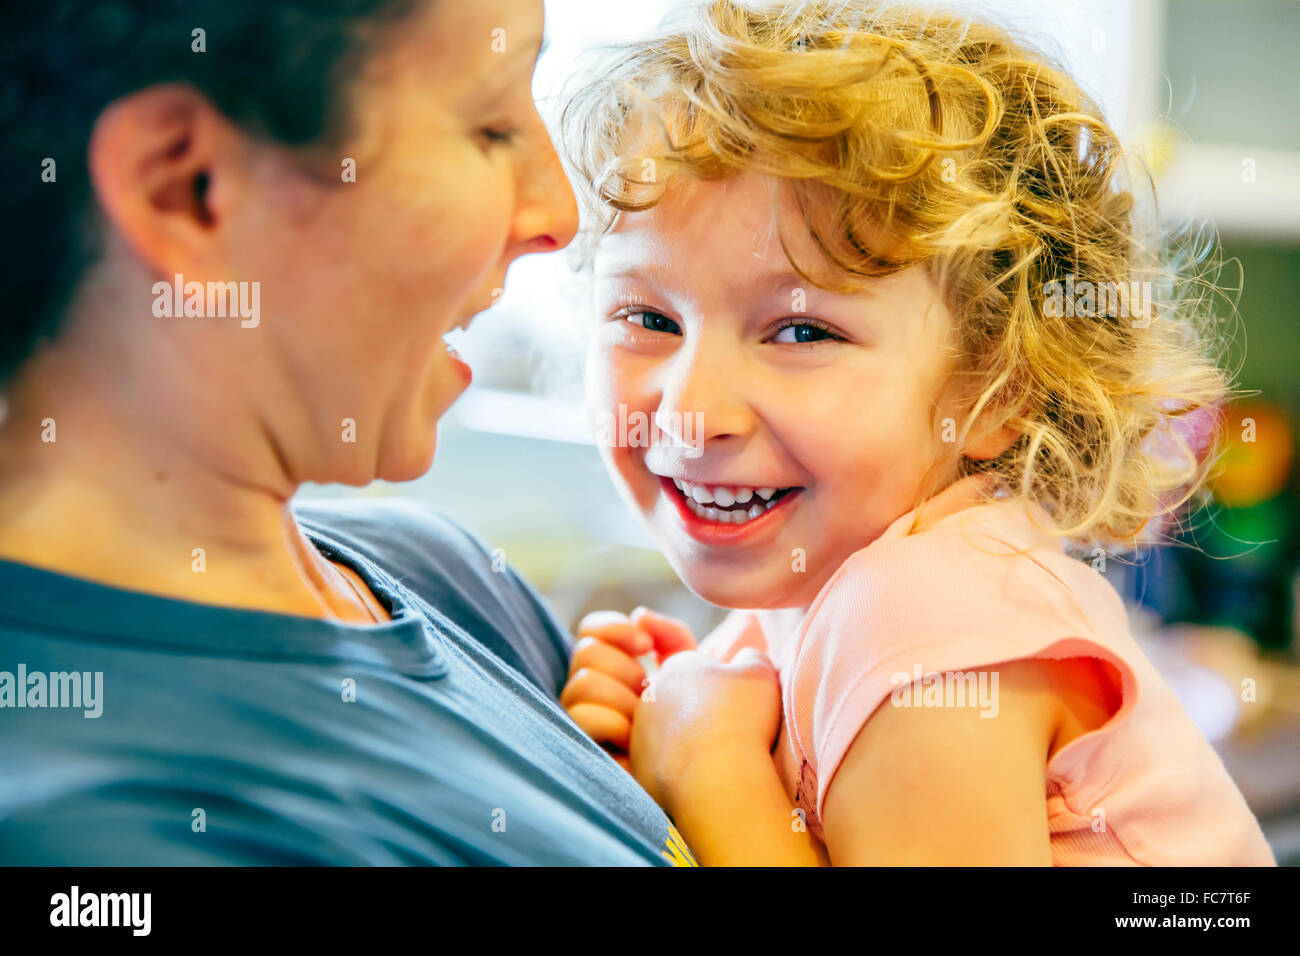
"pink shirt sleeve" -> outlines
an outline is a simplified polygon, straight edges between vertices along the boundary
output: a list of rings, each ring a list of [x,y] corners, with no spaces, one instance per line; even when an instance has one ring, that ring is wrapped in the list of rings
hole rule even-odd
[[[821,816],[829,786],[862,727],[880,705],[930,706],[932,690],[942,695],[943,706],[996,706],[995,695],[980,696],[976,672],[1019,659],[1091,657],[1108,665],[1119,706],[1100,727],[1081,734],[1049,757],[1044,781],[1054,865],[1273,865],[1273,854],[1250,809],[1218,757],[1131,635],[1123,602],[1103,575],[1071,557],[1020,508],[992,502],[945,518],[917,534],[907,534],[908,520],[902,518],[870,545],[850,557],[822,589],[797,630],[774,657],[781,672],[786,741],[776,756],[812,831],[822,837]]]
[[[828,582],[806,616],[783,679],[786,714],[795,759],[803,765],[800,796],[819,823],[827,790],[856,736],[875,710],[898,689],[895,705],[914,706],[924,702],[913,683],[923,675],[973,671],[1016,659],[1093,656],[1113,665],[1120,678],[1123,703],[1109,725],[1121,722],[1136,696],[1136,681],[1126,662],[1097,637],[1089,617],[1077,604],[1071,589],[1044,566],[998,538],[954,524],[914,536],[888,536],[852,556]],[[950,681],[957,693],[970,692],[967,706],[980,706],[977,677]],[[1112,611],[1124,612],[1116,594]]]

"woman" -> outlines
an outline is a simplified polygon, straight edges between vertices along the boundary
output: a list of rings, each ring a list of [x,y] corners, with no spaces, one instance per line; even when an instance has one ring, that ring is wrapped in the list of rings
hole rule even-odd
[[[12,864],[361,863],[658,863],[689,860],[656,806],[557,706],[570,641],[513,573],[494,574],[483,549],[448,522],[409,506],[369,505],[291,510],[300,483],[415,479],[431,466],[437,421],[470,381],[440,338],[487,306],[516,256],[564,247],[576,229],[574,200],[529,92],[543,27],[541,0],[280,2],[209,0],[185,5],[99,0],[23,15],[5,31],[3,124],[11,174],[6,180],[6,332],[0,366],[7,412],[0,428],[0,654],[0,778],[18,785],[0,789],[0,861]]]

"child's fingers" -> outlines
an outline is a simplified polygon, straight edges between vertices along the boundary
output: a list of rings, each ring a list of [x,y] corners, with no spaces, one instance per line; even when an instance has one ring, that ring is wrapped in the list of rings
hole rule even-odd
[[[616,612],[602,611],[589,614],[582,619],[577,628],[577,637],[591,636],[612,644],[634,658],[650,652],[654,647],[652,638],[626,616]]]
[[[631,622],[646,632],[653,641],[655,649],[661,660],[681,651],[695,649],[697,645],[694,635],[685,623],[677,619],[663,615],[643,607],[638,607],[630,617]]]
[[[612,709],[630,719],[635,711],[639,697],[624,684],[609,675],[593,669],[581,669],[575,673],[562,690],[560,697],[560,704],[567,709],[579,703],[595,704]]]
[[[630,757],[625,751],[614,748],[606,748],[612,758],[625,770],[631,773],[630,761]]]
[[[643,688],[646,674],[643,667],[635,659],[616,647],[593,636],[585,636],[576,643],[571,658],[569,672],[570,676],[585,668],[603,672],[618,680],[638,695]]]
[[[570,716],[583,732],[598,744],[610,745],[623,751],[627,750],[630,743],[631,721],[622,714],[601,705],[590,703],[578,703],[567,709]]]

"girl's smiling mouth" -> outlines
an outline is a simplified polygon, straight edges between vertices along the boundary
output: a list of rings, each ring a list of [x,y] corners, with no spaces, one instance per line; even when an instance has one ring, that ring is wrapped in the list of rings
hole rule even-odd
[[[755,536],[783,521],[793,508],[803,488],[798,486],[783,488],[696,484],[659,475],[659,480],[665,494],[674,504],[687,533],[701,543],[727,545],[747,542]]]

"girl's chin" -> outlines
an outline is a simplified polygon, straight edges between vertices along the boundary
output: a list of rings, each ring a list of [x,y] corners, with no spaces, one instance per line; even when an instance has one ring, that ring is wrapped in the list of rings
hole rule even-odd
[[[771,606],[773,601],[781,602],[785,588],[779,581],[763,581],[758,575],[748,574],[743,576],[748,580],[738,581],[734,571],[728,572],[723,569],[703,569],[691,566],[689,562],[672,562],[679,577],[690,590],[703,600],[716,606],[731,609],[750,609]]]
[[[775,558],[765,567],[750,562],[743,566],[724,566],[701,561],[673,551],[665,551],[670,564],[683,584],[704,601],[722,608],[753,610],[757,609],[806,608],[814,601],[829,575],[792,570],[790,560]]]

